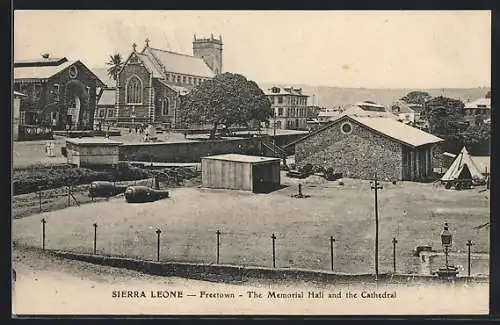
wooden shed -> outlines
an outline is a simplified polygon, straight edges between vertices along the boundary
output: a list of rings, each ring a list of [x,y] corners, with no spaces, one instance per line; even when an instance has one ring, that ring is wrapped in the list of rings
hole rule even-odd
[[[234,154],[224,154],[206,157],[202,157],[202,183],[204,187],[243,190],[251,191],[255,193],[267,193],[280,187],[280,158],[275,158]]]
[[[113,141],[108,139],[88,138],[79,138],[77,139],[66,139],[67,162],[78,167],[105,166],[111,166],[119,164],[119,147],[123,142]]]

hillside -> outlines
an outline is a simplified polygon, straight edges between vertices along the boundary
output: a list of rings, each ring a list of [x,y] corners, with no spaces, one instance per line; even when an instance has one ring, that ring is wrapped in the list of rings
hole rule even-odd
[[[370,100],[385,105],[390,105],[393,101],[402,97],[411,91],[418,90],[426,91],[433,96],[443,95],[452,98],[459,99],[465,102],[470,100],[474,100],[484,96],[490,88],[486,87],[468,88],[423,89],[402,88],[398,89],[379,89],[357,88],[345,88],[325,86],[316,86],[301,84],[292,84],[297,88],[303,88],[303,93],[310,96],[308,102],[309,106],[313,104],[313,93],[314,95],[314,103],[319,106],[325,107],[342,106],[353,104],[359,101]],[[113,87],[115,83],[107,74],[106,67],[92,68],[92,70],[106,85]],[[258,83],[261,89],[271,88],[274,84],[269,83]],[[289,86],[284,84],[280,84],[280,86]]]
[[[316,86],[297,84],[293,84],[294,87],[303,89],[303,93],[310,96],[308,102],[309,106],[313,104],[313,93],[314,95],[314,103],[319,106],[325,107],[344,106],[360,101],[369,100],[385,105],[390,105],[393,101],[402,97],[411,91],[419,90],[428,92],[432,96],[437,96],[441,95],[448,97],[462,100],[464,102],[482,97],[486,94],[489,89],[488,87],[468,88],[423,89],[402,88],[400,89],[379,89],[357,88],[346,88],[323,86]],[[262,89],[270,88],[274,84],[266,83],[258,83]]]

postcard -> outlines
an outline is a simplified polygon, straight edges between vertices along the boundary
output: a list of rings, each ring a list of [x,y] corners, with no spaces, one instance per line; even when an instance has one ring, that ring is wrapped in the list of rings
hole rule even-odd
[[[489,314],[491,82],[491,11],[238,11],[14,10],[12,113],[12,315],[164,315],[484,315]]]

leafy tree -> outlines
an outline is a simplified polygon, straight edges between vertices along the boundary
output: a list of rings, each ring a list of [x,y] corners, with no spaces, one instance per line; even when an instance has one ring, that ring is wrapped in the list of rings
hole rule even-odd
[[[309,119],[313,119],[318,117],[320,111],[325,108],[320,107],[315,105],[311,106],[308,106],[307,109],[307,116],[305,116]]]
[[[426,101],[430,100],[432,98],[429,94],[429,93],[421,91],[411,91],[411,92],[401,98],[401,100],[408,103],[415,104],[424,105]]]
[[[118,77],[118,73],[122,67],[124,63],[122,59],[122,56],[118,53],[117,53],[113,55],[110,55],[110,60],[105,64],[110,67],[107,70],[108,75],[116,81]]]
[[[234,125],[247,125],[252,121],[258,121],[262,122],[268,120],[272,114],[271,103],[264,93],[254,81],[247,80],[245,77],[239,74],[227,73],[217,75],[214,79],[206,81],[185,96],[182,102],[181,117],[182,121],[186,124],[206,124],[211,125],[210,138],[214,138],[218,126],[223,125],[227,127]]]
[[[441,136],[452,135],[456,134],[464,130],[467,126],[464,119],[463,113],[464,103],[459,100],[439,96],[427,101],[424,106],[423,114],[429,122],[429,131],[434,134]]]

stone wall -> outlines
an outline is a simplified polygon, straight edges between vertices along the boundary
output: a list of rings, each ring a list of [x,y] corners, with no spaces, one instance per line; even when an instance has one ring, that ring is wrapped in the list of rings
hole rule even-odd
[[[374,177],[375,171],[378,175],[379,179],[389,181],[402,179],[402,145],[388,138],[378,134],[354,122],[350,122],[352,126],[352,131],[348,134],[341,133],[341,126],[346,119],[342,119],[330,127],[303,140],[295,144],[295,159],[297,166],[302,167],[309,163],[315,166],[332,167],[335,173],[342,173],[344,177],[348,177],[366,179],[370,179]]]
[[[247,139],[239,139],[211,140],[195,142],[165,143],[143,143],[125,144],[120,146],[119,161],[172,162],[170,163],[201,162],[201,157],[220,154],[233,153],[255,155],[260,155],[260,138],[249,138]]]

